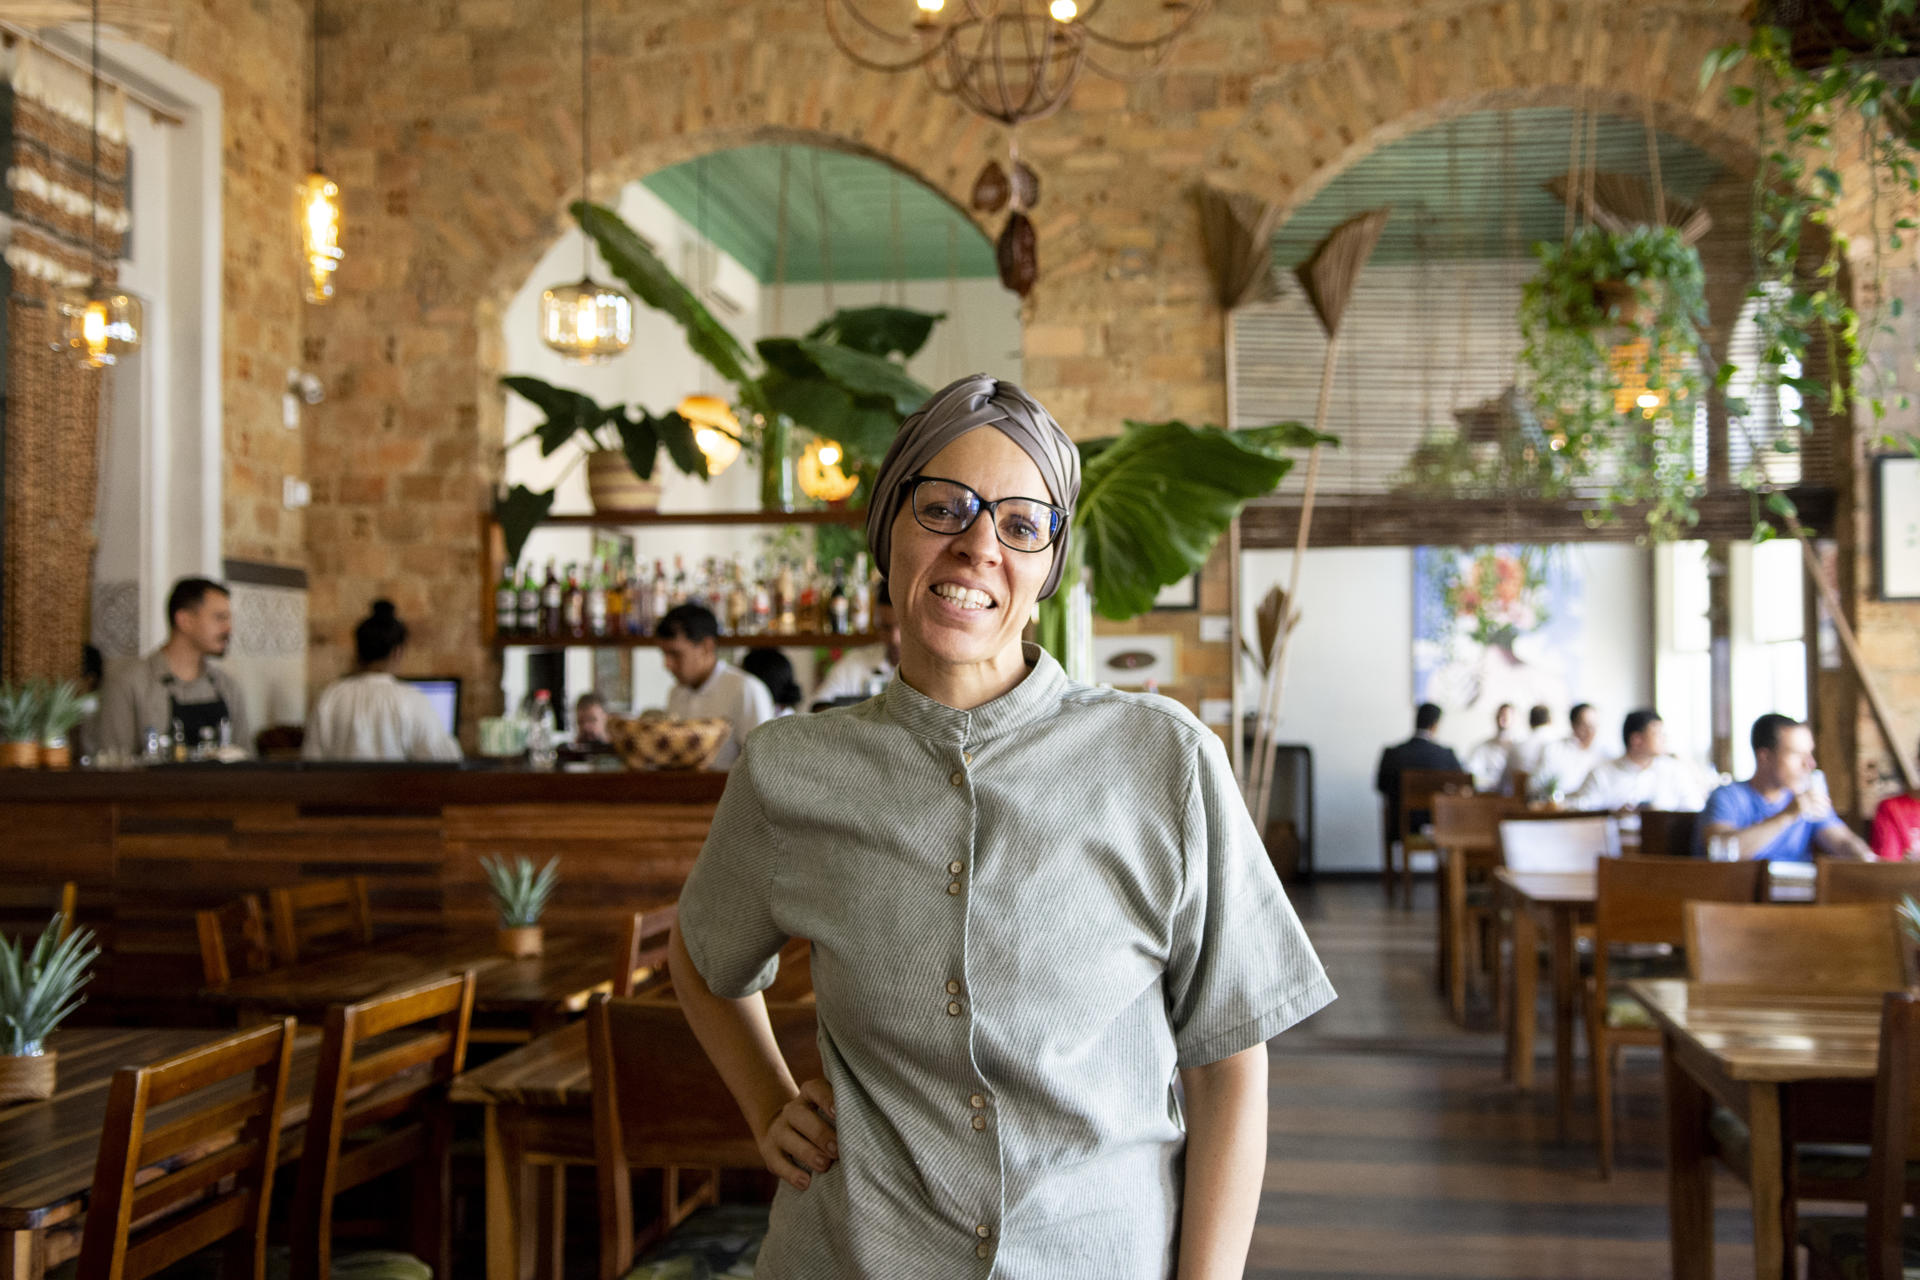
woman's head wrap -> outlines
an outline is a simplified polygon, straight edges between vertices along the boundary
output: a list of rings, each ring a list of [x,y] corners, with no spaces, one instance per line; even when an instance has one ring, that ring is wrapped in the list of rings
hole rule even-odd
[[[919,473],[945,447],[969,431],[993,426],[1016,444],[1036,463],[1053,503],[1072,512],[1079,495],[1081,476],[1078,449],[1048,411],[1019,387],[981,373],[960,378],[934,394],[919,410],[906,419],[881,465],[869,507],[867,532],[877,571],[884,577],[890,572],[891,533],[897,515],[906,499],[903,482]],[[1059,585],[1069,533],[1064,522],[1051,549],[1052,565],[1039,597],[1049,598]]]

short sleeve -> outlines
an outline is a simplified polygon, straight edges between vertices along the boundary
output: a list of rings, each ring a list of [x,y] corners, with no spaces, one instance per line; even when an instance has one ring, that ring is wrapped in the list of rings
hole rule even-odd
[[[691,959],[711,992],[726,998],[741,998],[766,988],[777,974],[778,953],[787,938],[773,921],[773,886],[782,856],[777,834],[766,815],[752,764],[754,751],[744,749],[728,780],[705,843],[684,886],[678,908],[678,927]]]
[[[1184,825],[1184,884],[1173,917],[1165,984],[1180,1069],[1215,1062],[1262,1043],[1331,1002],[1335,994],[1301,924],[1285,896],[1234,780],[1219,739],[1208,732],[1196,750]]]

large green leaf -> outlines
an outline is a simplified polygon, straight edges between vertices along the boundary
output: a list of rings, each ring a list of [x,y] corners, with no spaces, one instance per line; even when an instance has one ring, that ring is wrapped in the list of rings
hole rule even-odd
[[[554,501],[553,492],[537,493],[521,485],[515,485],[506,495],[495,498],[494,515],[502,530],[507,565],[517,564],[527,538],[532,530],[550,511]]]
[[[945,318],[945,313],[924,313],[903,308],[880,305],[860,308],[843,308],[823,320],[804,336],[808,339],[829,342],[870,355],[884,358],[896,354],[908,360],[924,346],[935,323]]]
[[[750,355],[741,343],[668,268],[646,243],[610,208],[580,200],[569,207],[584,232],[594,240],[609,267],[647,305],[667,315],[682,327],[692,350],[745,395],[751,395]]]
[[[902,415],[912,413],[931,396],[931,391],[905,372],[904,368],[891,361],[832,343],[808,338],[768,338],[755,344],[765,363],[793,377],[824,376],[858,398],[871,397],[889,400]]]
[[[1083,485],[1075,516],[1075,536],[1085,540],[1084,555],[1091,571],[1095,611],[1108,618],[1122,621],[1150,610],[1158,590],[1200,570],[1216,542],[1246,502],[1271,492],[1292,468],[1292,459],[1277,455],[1278,442],[1298,437],[1282,426],[1230,433],[1211,426],[1193,427],[1180,421],[1129,423],[1119,439],[1083,443]]]
[[[590,438],[600,426],[621,416],[622,405],[604,407],[582,393],[554,386],[540,379],[524,375],[514,375],[501,378],[501,384],[530,402],[545,415],[545,420],[535,429],[543,456],[552,454],[578,432]]]
[[[710,479],[706,456],[700,449],[696,440],[694,425],[675,411],[655,418],[640,412],[649,424],[660,445],[664,447],[674,463],[683,473],[703,479]]]
[[[770,407],[816,435],[836,441],[857,461],[878,462],[885,454],[903,419],[888,399],[858,398],[823,375],[792,376],[775,366],[762,376],[761,385]]]

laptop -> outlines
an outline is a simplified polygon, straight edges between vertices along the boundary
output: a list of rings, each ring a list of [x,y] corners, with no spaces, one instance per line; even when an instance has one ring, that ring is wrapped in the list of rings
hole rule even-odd
[[[450,735],[457,736],[459,722],[462,682],[460,677],[447,676],[413,678],[401,677],[402,682],[419,690],[428,698],[443,729]]]

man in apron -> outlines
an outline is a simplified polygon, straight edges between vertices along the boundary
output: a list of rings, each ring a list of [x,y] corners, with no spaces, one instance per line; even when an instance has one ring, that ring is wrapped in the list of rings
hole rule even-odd
[[[164,741],[166,758],[195,754],[204,747],[234,746],[251,751],[250,730],[239,688],[230,675],[208,659],[224,656],[232,633],[231,595],[223,585],[205,578],[186,578],[175,584],[168,598],[169,637],[158,650],[110,676],[101,695],[98,732],[90,737],[97,751],[128,759],[146,755],[152,737],[157,748]]]

